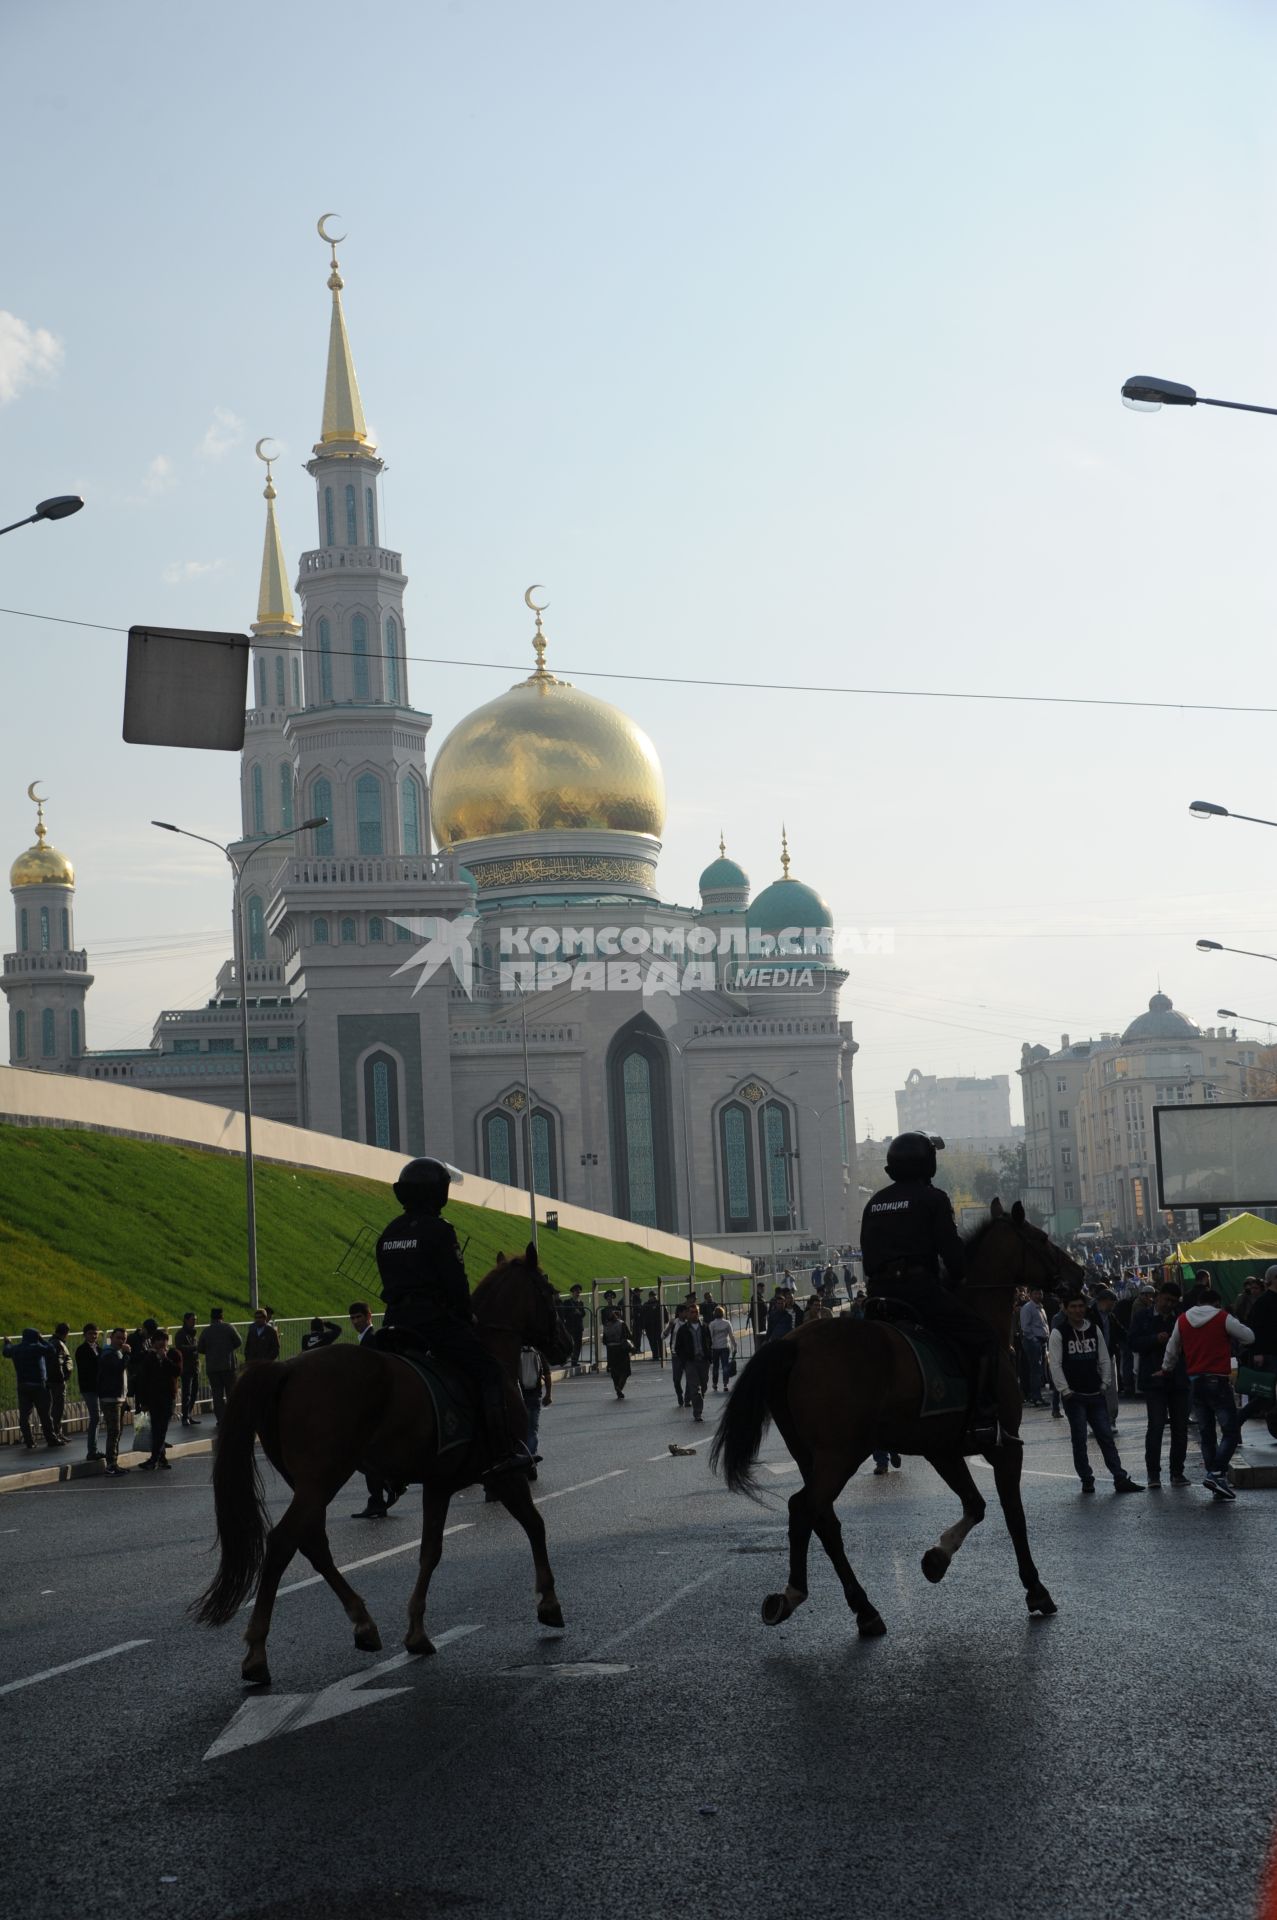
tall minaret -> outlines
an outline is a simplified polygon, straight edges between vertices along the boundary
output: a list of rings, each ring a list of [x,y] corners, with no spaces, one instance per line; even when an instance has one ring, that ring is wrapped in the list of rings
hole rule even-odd
[[[383,464],[368,433],[346,327],[335,241],[324,230],[326,214],[318,229],[332,251],[329,279],[332,304],[321,436],[307,469],[316,482],[320,546],[301,555],[298,589],[304,610],[305,710],[289,717],[285,734],[295,757],[301,816],[327,815],[332,826],[314,835],[315,853],[415,855],[429,852],[425,744],[431,718],[409,707],[403,607],[405,580],[400,556],[380,543],[375,490]]]
[[[266,463],[266,521],[257,616],[252,628],[253,639],[251,673],[254,704],[246,716],[246,734],[241,770],[243,839],[247,841],[292,828],[295,818],[293,761],[284,739],[284,717],[303,706],[301,629],[295,613],[275,511],[276,492],[271,471],[274,460],[261,452],[265,439],[257,441],[258,456]]]
[[[37,796],[33,780],[27,792],[37,805],[36,842],[15,860],[9,874],[15,909],[15,951],[5,954],[0,984],[9,1006],[10,1064],[56,1072],[74,1071],[85,1050],[85,998],[94,978],[87,970],[87,953],[74,947],[73,913],[75,872],[69,857],[47,843],[42,799]]]

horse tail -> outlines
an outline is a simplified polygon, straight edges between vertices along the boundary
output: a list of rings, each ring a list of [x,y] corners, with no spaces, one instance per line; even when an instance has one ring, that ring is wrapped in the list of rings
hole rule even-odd
[[[786,1338],[767,1342],[749,1361],[734,1383],[715,1436],[709,1456],[712,1470],[718,1472],[721,1463],[728,1489],[756,1496],[756,1475],[754,1471],[761,1442],[772,1417],[774,1396],[782,1390],[798,1356],[797,1343]]]
[[[255,1456],[255,1441],[262,1428],[276,1428],[276,1403],[286,1375],[278,1363],[247,1368],[229,1397],[217,1435],[215,1460],[212,1479],[220,1561],[216,1576],[191,1609],[199,1623],[215,1627],[229,1621],[254,1587],[262,1566],[270,1520]]]

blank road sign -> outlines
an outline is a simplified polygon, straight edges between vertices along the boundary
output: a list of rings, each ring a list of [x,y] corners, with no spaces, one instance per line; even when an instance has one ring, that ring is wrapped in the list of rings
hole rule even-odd
[[[243,747],[250,643],[243,634],[136,627],[129,628],[123,731],[123,739],[129,743],[239,751]]]

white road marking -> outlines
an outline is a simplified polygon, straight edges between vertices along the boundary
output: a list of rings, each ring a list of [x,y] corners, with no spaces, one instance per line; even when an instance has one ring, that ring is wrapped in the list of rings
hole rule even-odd
[[[1050,1477],[1068,1480],[1076,1480],[1077,1476],[1073,1474],[1055,1472],[1044,1470],[1022,1469],[1022,1477]],[[991,1472],[995,1470],[986,1460],[969,1457],[969,1464],[979,1466]]]
[[[697,1578],[681,1587],[667,1600],[622,1630],[600,1646],[592,1650],[592,1658],[600,1660],[633,1634],[637,1633],[663,1616],[687,1596],[721,1575],[728,1569],[725,1561]]]
[[[594,1478],[542,1496],[534,1500],[534,1505],[539,1506],[561,1497],[593,1486],[616,1477],[622,1477],[629,1471],[625,1469],[615,1469]]]
[[[63,1674],[118,1655],[151,1643],[146,1639],[136,1639],[104,1650],[18,1680],[0,1685],[0,1695],[8,1694],[45,1681]]]
[[[505,1670],[508,1675],[518,1677],[544,1678],[548,1675],[558,1678],[613,1676],[634,1670],[629,1664],[584,1661],[522,1666]]]
[[[223,1732],[204,1754],[205,1762],[270,1739],[288,1731],[308,1729],[412,1690],[404,1687],[380,1688],[371,1694],[358,1691],[421,1658],[405,1651],[358,1673],[344,1677],[314,1695],[253,1695],[243,1701]],[[477,1624],[454,1627],[439,1635],[434,1642],[436,1652],[453,1642],[482,1629]]]
[[[344,1574],[385,1559],[409,1552],[420,1552],[420,1538],[415,1538],[406,1542],[340,1566],[338,1571]],[[279,1589],[277,1598],[323,1583],[323,1575],[317,1574]],[[476,1523],[455,1523],[444,1530],[444,1538],[464,1530],[472,1529]],[[251,1606],[253,1601],[245,1604]]]
[[[798,1471],[797,1463],[792,1461],[780,1462],[769,1462],[762,1463],[768,1472],[776,1476],[786,1475]]]

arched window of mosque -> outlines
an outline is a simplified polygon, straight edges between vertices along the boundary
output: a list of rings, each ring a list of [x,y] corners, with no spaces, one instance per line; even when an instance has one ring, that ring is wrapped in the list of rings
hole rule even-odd
[[[249,897],[247,914],[249,959],[253,961],[264,961],[266,957],[263,902],[260,897],[255,894]]]
[[[543,1109],[534,1109],[531,1119],[531,1139],[534,1189],[537,1193],[554,1198],[559,1196],[555,1121],[553,1116]]]
[[[770,1099],[759,1112],[759,1142],[763,1165],[764,1215],[762,1226],[767,1231],[774,1222],[778,1229],[789,1230],[791,1226],[789,1187],[790,1179],[791,1117],[788,1108]]]
[[[311,934],[313,944],[329,944],[329,926],[326,918],[317,916],[312,919]]]
[[[333,501],[332,489],[327,486],[324,490],[324,517],[325,545],[330,547],[335,544]]]
[[[369,1144],[398,1151],[400,1142],[398,1076],[398,1062],[388,1051],[378,1050],[367,1056],[364,1066],[365,1137]]]
[[[642,1053],[627,1054],[622,1064],[621,1074],[626,1144],[626,1168],[629,1192],[628,1218],[640,1224],[656,1226],[655,1162],[650,1063]]]
[[[385,624],[386,694],[388,701],[394,704],[398,703],[400,696],[398,653],[398,633],[397,624],[393,617],[388,617]]]
[[[63,907],[61,911],[61,945],[64,952],[70,950],[70,922],[69,909]]]
[[[331,782],[325,778],[319,778],[312,783],[310,818],[324,818],[328,825],[314,830],[314,849],[317,854],[332,854],[334,849],[332,817],[333,813],[333,798]]]
[[[259,709],[264,709],[267,704],[267,688],[266,665],[265,660],[259,657],[257,664],[257,702]]]
[[[357,848],[360,854],[381,854],[383,850],[382,799],[381,784],[374,774],[367,773],[360,776],[356,783]]]
[[[56,1041],[55,1016],[52,1009],[47,1008],[42,1011],[41,1021],[42,1025],[42,1053],[45,1058],[56,1056]]]
[[[374,495],[372,488],[367,488],[365,494],[366,536],[369,544],[374,546],[377,540]]]
[[[607,1077],[614,1186],[614,1211],[622,1217],[668,1230],[677,1226],[674,1190],[668,1048],[651,1017],[641,1013],[624,1026],[614,1039],[607,1055]]]
[[[299,658],[295,654],[291,661],[292,703],[294,709],[300,709],[302,705],[301,692],[300,665]]]
[[[355,614],[352,619],[353,675],[354,698],[365,702],[369,696],[368,649],[367,621],[362,614]]]
[[[293,790],[293,768],[291,762],[281,762],[279,769],[280,795],[280,822],[282,830],[291,831],[294,825]]]
[[[80,1038],[80,1018],[78,1010],[72,1008],[69,1015],[70,1054],[74,1057],[79,1057],[81,1051]]]
[[[368,938],[370,943],[384,943],[384,924],[380,916],[371,916],[368,925]]]
[[[498,1112],[487,1115],[483,1125],[483,1161],[485,1177],[505,1185],[516,1185],[514,1149],[514,1125],[510,1115]]]
[[[402,781],[401,800],[403,823],[403,852],[408,855],[419,855],[421,851],[420,808],[420,798],[417,783],[412,775],[406,775]]]
[[[286,704],[286,693],[285,664],[282,654],[275,655],[274,671],[276,706],[282,709]]]
[[[49,906],[41,906],[39,910],[40,922],[40,952],[49,952],[51,945],[50,914]]]
[[[27,908],[21,908],[19,915],[19,938],[20,950],[24,952],[29,951],[29,936],[28,913]]]
[[[318,630],[320,665],[321,698],[325,701],[331,701],[333,697],[333,681],[330,624],[328,618],[321,618],[318,623]]]
[[[410,930],[403,922],[396,923],[395,934],[395,939],[397,943],[405,943],[410,942],[413,936]]]
[[[355,918],[346,915],[340,921],[339,935],[340,943],[345,944],[351,944],[356,942],[357,934]]]
[[[26,1013],[18,1009],[15,1013],[14,1030],[14,1058],[19,1059],[25,1059],[27,1050]]]
[[[732,1101],[721,1110],[719,1120],[724,1232],[756,1231],[754,1171],[750,1146],[748,1109],[741,1103]]]
[[[346,545],[353,546],[358,544],[356,493],[355,487],[348,484],[345,489],[346,523]]]
[[[261,837],[266,832],[265,817],[263,772],[260,764],[255,764],[252,769],[251,777],[253,833]]]

